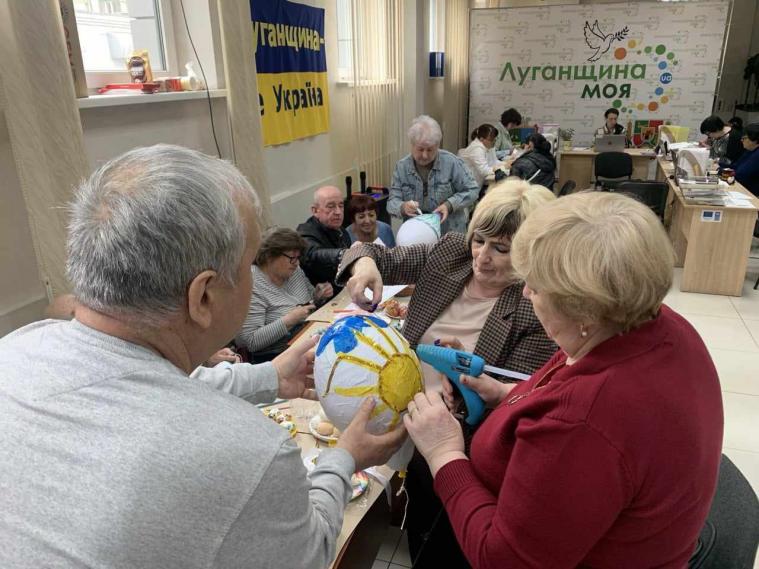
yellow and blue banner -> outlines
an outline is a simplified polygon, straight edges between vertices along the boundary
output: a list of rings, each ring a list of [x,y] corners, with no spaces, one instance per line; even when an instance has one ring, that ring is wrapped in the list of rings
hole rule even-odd
[[[329,131],[329,103],[324,31],[324,10],[284,0],[250,0],[263,136],[265,146],[277,145]]]

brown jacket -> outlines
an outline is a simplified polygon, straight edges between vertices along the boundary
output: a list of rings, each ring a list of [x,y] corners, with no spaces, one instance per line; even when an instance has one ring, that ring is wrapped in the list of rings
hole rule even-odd
[[[350,276],[348,269],[358,258],[368,256],[375,259],[385,285],[402,284],[415,284],[416,288],[409,304],[409,311],[402,333],[414,347],[429,327],[462,291],[473,274],[471,251],[464,234],[448,233],[435,245],[419,245],[389,249],[378,245],[366,244],[346,250],[335,281],[343,285]],[[547,336],[533,310],[531,302],[522,296],[522,283],[517,283],[505,289],[494,306],[479,337],[474,352],[483,357],[488,364],[530,374],[540,368],[556,352],[557,347]]]

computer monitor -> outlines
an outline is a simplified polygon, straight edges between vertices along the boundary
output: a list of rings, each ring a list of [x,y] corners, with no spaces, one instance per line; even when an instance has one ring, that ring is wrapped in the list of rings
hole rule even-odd
[[[626,140],[626,136],[622,134],[617,135],[611,134],[596,136],[595,141],[594,148],[596,152],[622,152],[625,150]]]

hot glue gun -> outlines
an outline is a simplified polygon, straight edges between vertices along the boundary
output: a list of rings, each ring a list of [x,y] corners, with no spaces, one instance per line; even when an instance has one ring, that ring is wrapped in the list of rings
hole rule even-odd
[[[419,344],[415,350],[420,360],[428,364],[446,376],[460,393],[465,403],[467,411],[466,423],[473,426],[479,423],[485,410],[485,404],[478,394],[469,388],[461,384],[460,379],[461,374],[477,377],[484,372],[496,375],[522,380],[529,379],[529,375],[487,365],[482,357],[467,352],[441,346],[426,344]]]

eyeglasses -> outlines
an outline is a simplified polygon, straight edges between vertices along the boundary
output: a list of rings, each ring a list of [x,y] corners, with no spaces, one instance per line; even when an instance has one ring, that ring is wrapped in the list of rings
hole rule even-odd
[[[290,264],[294,265],[298,264],[300,258],[299,254],[298,256],[291,256],[285,253],[281,254],[288,259]]]

